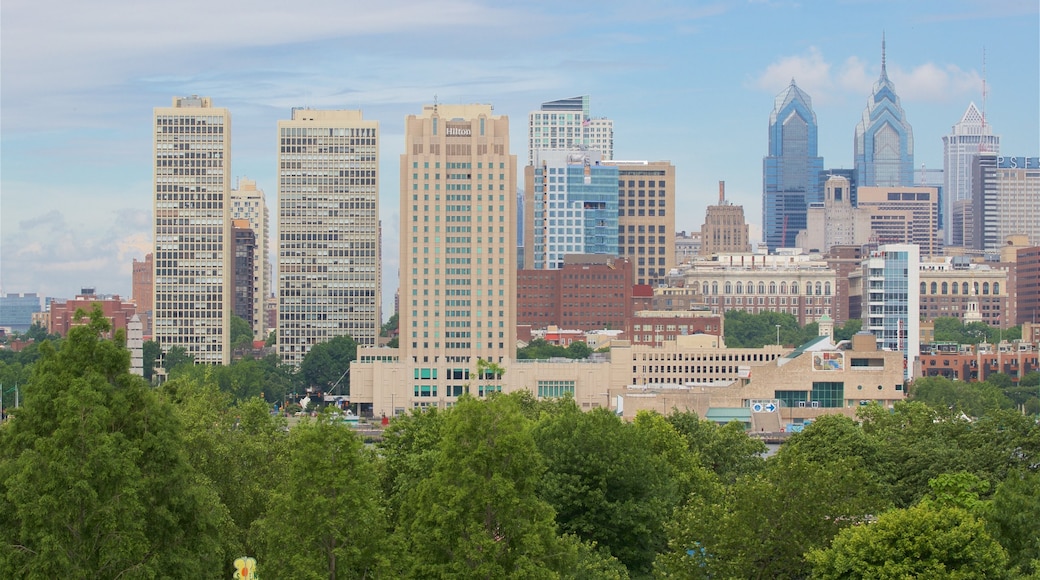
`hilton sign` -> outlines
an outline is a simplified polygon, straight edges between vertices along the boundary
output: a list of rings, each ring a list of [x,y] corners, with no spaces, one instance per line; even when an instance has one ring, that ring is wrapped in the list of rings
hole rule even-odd
[[[446,136],[451,137],[467,137],[471,136],[472,132],[469,127],[447,126],[446,129]]]

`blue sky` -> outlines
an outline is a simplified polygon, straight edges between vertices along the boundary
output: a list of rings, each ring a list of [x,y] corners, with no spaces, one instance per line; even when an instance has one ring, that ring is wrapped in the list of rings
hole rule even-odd
[[[276,125],[295,106],[362,109],[366,118],[381,121],[381,191],[387,312],[397,281],[398,171],[404,118],[436,99],[443,103],[485,102],[510,118],[513,154],[524,164],[527,114],[545,101],[589,93],[593,113],[615,121],[615,159],[671,160],[676,166],[678,190],[677,230],[698,229],[722,179],[727,182],[727,198],[744,206],[754,238],[760,238],[762,167],[772,100],[793,78],[812,97],[819,124],[819,149],[827,167],[852,167],[853,133],[880,69],[881,32],[887,35],[887,67],[915,135],[915,165],[942,168],[942,138],[971,102],[982,103],[983,50],[986,54],[987,116],[1007,155],[1040,155],[1040,19],[1036,0],[866,0],[789,2],[781,0],[591,2],[460,0],[296,0],[185,0],[164,4],[124,0],[4,0],[0,12],[0,290],[69,298],[85,285],[106,293],[130,294],[131,262],[151,248],[151,119],[153,106],[168,106],[173,95],[206,95],[232,112],[233,176],[253,178],[265,192],[276,224]]]

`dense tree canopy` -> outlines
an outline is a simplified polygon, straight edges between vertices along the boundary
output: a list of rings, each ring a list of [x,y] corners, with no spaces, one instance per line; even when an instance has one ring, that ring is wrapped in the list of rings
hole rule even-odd
[[[350,363],[356,359],[357,344],[351,336],[343,335],[315,345],[308,351],[300,365],[299,372],[300,378],[303,385],[327,390],[338,384],[337,393],[349,393],[349,376],[345,375]]]

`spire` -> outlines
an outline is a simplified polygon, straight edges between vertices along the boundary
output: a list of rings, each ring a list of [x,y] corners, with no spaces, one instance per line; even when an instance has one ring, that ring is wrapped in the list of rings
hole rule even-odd
[[[887,78],[886,63],[886,50],[885,33],[883,30],[883,34],[881,48],[881,75],[883,78]]]

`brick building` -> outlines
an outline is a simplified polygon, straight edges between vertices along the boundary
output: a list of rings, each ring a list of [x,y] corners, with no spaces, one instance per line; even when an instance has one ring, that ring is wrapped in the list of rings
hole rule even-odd
[[[75,298],[62,301],[54,299],[50,304],[50,325],[47,332],[65,337],[72,327],[76,326],[75,314],[77,310],[81,309],[89,315],[93,308],[93,304],[100,304],[104,315],[112,326],[112,331],[121,330],[126,330],[130,321],[137,312],[137,307],[133,301],[123,299],[117,295],[97,295],[93,288],[84,288]],[[84,322],[88,320],[85,316]]]
[[[517,324],[539,329],[555,325],[563,328],[587,331],[607,328],[623,329],[632,313],[633,271],[632,263],[626,259],[600,255],[586,255],[573,254],[564,256],[564,266],[558,270],[521,270],[517,272]]]

